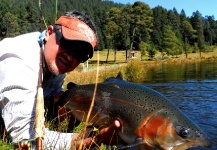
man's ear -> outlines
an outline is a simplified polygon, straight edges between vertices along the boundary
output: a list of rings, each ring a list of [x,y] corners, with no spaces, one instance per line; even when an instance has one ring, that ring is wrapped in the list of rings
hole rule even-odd
[[[46,40],[44,41],[48,41],[49,37],[53,32],[53,26],[51,25],[50,24],[47,28],[47,30],[46,35],[44,39]]]
[[[47,32],[50,36],[53,32],[53,26],[51,25],[50,24],[47,28]]]

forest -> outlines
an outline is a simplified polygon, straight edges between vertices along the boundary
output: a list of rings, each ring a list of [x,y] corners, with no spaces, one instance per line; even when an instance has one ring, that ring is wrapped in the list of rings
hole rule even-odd
[[[95,50],[114,50],[114,52],[118,50],[126,50],[126,60],[130,54],[129,52],[133,50],[140,50],[142,55],[148,54],[149,58],[151,59],[155,56],[156,52],[160,52],[164,55],[176,56],[185,53],[187,58],[189,53],[213,51],[217,42],[217,22],[214,16],[204,16],[198,11],[192,12],[192,16],[186,16],[185,10],[181,10],[181,12],[177,12],[176,8],[168,10],[160,6],[151,9],[148,4],[138,1],[133,4],[124,4],[116,3],[110,0],[40,0],[0,0],[0,40],[7,37],[11,37],[30,32],[41,31],[45,29],[47,25],[54,24],[56,19],[61,15],[70,10],[76,10],[87,13],[95,23],[97,27],[97,31],[99,39],[99,43]]]

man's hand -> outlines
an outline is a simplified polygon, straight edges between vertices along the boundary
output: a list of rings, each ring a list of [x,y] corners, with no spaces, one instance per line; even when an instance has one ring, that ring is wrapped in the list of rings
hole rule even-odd
[[[122,123],[118,120],[114,120],[114,122],[109,126],[104,128],[99,131],[99,135],[98,133],[95,137],[88,137],[83,140],[83,146],[85,145],[87,148],[92,146],[97,145],[99,146],[101,143],[110,145],[114,145],[117,144],[117,137],[116,133],[119,128],[120,130],[121,124]],[[77,134],[73,136],[72,145],[72,147],[77,147],[77,149],[80,143],[79,139],[78,141],[79,134]],[[88,131],[88,128],[87,129]]]
[[[100,130],[99,134],[95,137],[95,141],[99,144],[99,143],[110,144],[117,144],[117,137],[116,133],[119,128],[120,130],[121,124],[119,120],[115,120],[109,127],[104,128]]]

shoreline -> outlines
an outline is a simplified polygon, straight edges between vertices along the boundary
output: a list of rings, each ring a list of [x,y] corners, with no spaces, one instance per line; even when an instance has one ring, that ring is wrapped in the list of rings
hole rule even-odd
[[[198,53],[191,53],[187,59],[184,54],[178,56],[178,58],[171,58],[163,59],[147,60],[147,59],[142,61],[137,57],[138,58],[134,58],[131,60],[135,60],[136,64],[133,66],[131,66],[131,68],[136,67],[137,69],[142,68],[137,71],[139,71],[144,68],[146,69],[143,73],[143,74],[136,72],[137,76],[145,76],[147,70],[152,68],[153,67],[157,67],[162,64],[166,65],[186,63],[192,63],[204,61],[217,61],[217,50],[212,52],[206,53],[202,53],[201,58],[200,58]],[[73,82],[77,84],[87,84],[96,83],[96,75],[97,69],[96,56],[89,60],[88,65],[89,68],[84,68],[86,64],[80,64],[74,71],[67,73],[66,79],[65,80],[64,87],[66,87],[65,85],[69,82]],[[119,56],[124,53],[120,51],[117,57],[121,58],[118,62],[111,61],[108,63],[104,63],[106,62],[102,61],[105,55],[105,52],[100,54],[101,57],[99,67],[99,75],[98,82],[103,82],[106,78],[111,77],[116,77],[120,70],[123,74],[125,71],[126,67],[128,67],[130,63],[128,63],[124,61],[123,63],[123,56]],[[146,67],[140,67],[140,65],[144,65]],[[125,74],[122,75],[125,77]]]

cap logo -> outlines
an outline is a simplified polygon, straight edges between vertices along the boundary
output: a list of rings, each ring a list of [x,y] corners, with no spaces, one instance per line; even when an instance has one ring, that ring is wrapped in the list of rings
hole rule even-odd
[[[83,24],[78,24],[77,28],[78,27],[79,28],[79,32],[83,33],[84,34],[85,34],[91,44],[94,40],[94,36],[93,32],[87,25]]]

